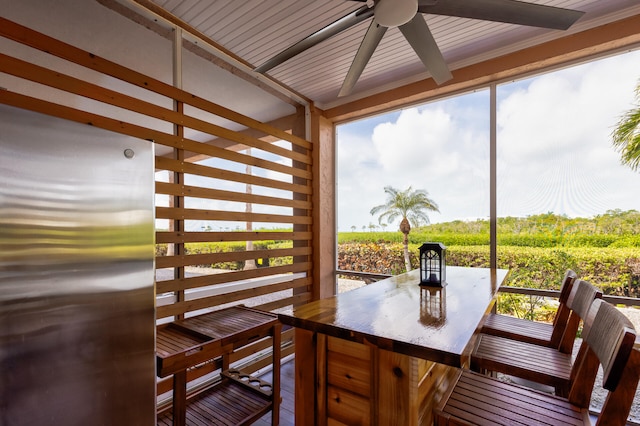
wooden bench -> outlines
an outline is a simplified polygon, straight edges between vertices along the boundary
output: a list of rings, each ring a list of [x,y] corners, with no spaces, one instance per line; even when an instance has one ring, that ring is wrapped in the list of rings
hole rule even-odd
[[[566,304],[575,280],[577,279],[576,273],[571,270],[567,270],[565,274],[561,285],[559,299],[559,305],[552,324],[527,320],[510,316],[497,314],[492,314],[487,317],[480,333],[493,335],[530,343],[548,347],[559,348],[564,333],[567,326],[570,310]],[[575,329],[573,333],[575,336]]]
[[[470,365],[472,370],[483,373],[488,371],[499,372],[542,384],[555,387],[556,395],[566,397],[571,386],[571,376],[573,365],[571,353],[580,320],[585,317],[594,299],[603,297],[601,291],[586,281],[576,280],[567,301],[567,306],[571,311],[563,338],[558,348],[547,347],[491,335],[481,334],[472,353]]]
[[[461,371],[434,411],[436,425],[488,425],[535,424],[558,425],[590,425],[589,410],[590,399],[599,365],[603,368],[603,388],[609,391],[596,424],[625,426],[640,376],[640,351],[633,349],[636,333],[628,319],[611,305],[601,300],[595,300],[585,319],[585,327],[583,331],[583,341],[576,359],[572,386],[566,399],[501,381],[470,371]]]

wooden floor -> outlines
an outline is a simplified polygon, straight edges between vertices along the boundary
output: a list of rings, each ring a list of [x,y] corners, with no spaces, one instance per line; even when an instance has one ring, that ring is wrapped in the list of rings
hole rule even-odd
[[[281,365],[281,394],[282,400],[280,408],[280,426],[293,426],[295,422],[294,417],[294,368],[295,362],[293,359]],[[271,425],[271,412],[254,423],[254,425],[263,426],[267,426]],[[271,372],[259,377],[268,382],[271,382]]]

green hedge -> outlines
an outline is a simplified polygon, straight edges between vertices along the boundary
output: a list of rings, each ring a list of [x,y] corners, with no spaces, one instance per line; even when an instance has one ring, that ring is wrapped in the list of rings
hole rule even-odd
[[[605,294],[610,294],[637,297],[640,284],[637,273],[640,263],[640,248],[597,248],[589,247],[551,248],[499,246],[498,251],[498,267],[510,270],[506,285],[521,287],[548,289],[558,289],[566,269],[573,269],[583,279],[588,280],[602,289]],[[404,265],[402,244],[366,244],[354,243],[339,245],[338,268],[386,274],[396,274],[404,271]],[[447,246],[447,264],[458,266],[489,267],[489,246]],[[409,244],[412,267],[418,268],[418,244]]]
[[[601,288],[605,294],[635,297],[639,296],[640,280],[640,247],[539,247],[526,247],[498,245],[498,267],[511,270],[506,285],[522,287],[549,289],[558,289],[563,273],[569,268],[575,270],[582,279],[588,280]],[[338,269],[342,269],[396,275],[404,272],[403,248],[401,242],[359,242],[357,243],[340,243],[338,249]],[[481,267],[489,267],[489,245],[451,244],[451,241],[443,240],[447,248],[447,263],[451,265]],[[187,254],[214,253],[233,251],[243,251],[246,247],[244,242],[225,242],[223,243],[194,243],[185,245]],[[254,243],[254,250],[292,247],[291,241],[261,241]],[[201,266],[235,270],[242,269],[244,262],[240,261]],[[417,253],[421,242],[409,244],[412,267],[418,268]],[[274,266],[292,264],[292,257],[269,258],[269,265]],[[157,245],[156,249],[157,255],[165,255],[167,245]],[[441,241],[435,237],[433,241]]]
[[[514,233],[504,234],[498,233],[498,245],[505,246],[550,248],[557,247],[614,247],[618,248],[629,247],[640,248],[640,235],[590,234],[565,234],[543,233]],[[410,232],[409,237],[410,244],[420,244],[427,241],[436,241],[441,242],[447,246],[480,246],[489,244],[489,233],[460,233],[454,232],[436,233],[419,230]],[[338,234],[338,243],[401,243],[403,237],[400,232],[344,232]]]

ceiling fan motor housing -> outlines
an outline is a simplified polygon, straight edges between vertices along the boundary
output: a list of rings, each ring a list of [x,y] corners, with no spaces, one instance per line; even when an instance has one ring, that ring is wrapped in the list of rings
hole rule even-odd
[[[405,24],[414,17],[418,10],[418,0],[397,0],[393,1],[389,0],[380,0],[375,4],[374,14],[376,22],[385,27],[396,27]]]

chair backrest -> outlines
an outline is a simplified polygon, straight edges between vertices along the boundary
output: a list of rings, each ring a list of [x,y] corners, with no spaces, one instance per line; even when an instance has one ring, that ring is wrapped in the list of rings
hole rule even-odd
[[[559,351],[565,353],[572,353],[574,343],[580,322],[585,318],[593,301],[602,297],[602,292],[596,287],[586,281],[576,279],[573,284],[571,291],[567,300],[567,307],[570,311],[570,315],[567,322],[561,341],[558,347]]]
[[[573,270],[569,269],[565,273],[562,282],[560,290],[559,301],[561,305],[566,303],[568,299],[575,280],[577,279],[577,274]]]
[[[577,314],[580,319],[585,319],[594,300],[598,298],[602,298],[602,292],[596,287],[584,280],[575,280],[573,287],[567,300],[567,305],[571,310],[573,312]]]
[[[577,278],[577,274],[572,270],[568,269],[563,278],[560,290],[559,301],[559,305],[553,321],[553,329],[550,341],[552,347],[558,347],[560,343],[569,318],[570,310],[566,305],[574,283]]]
[[[598,368],[601,364],[603,371],[603,387],[609,391],[601,411],[597,424],[604,424],[625,425],[633,401],[640,376],[640,352],[634,349],[636,333],[632,324],[623,314],[612,305],[600,299],[596,299],[591,306],[585,318],[582,336],[583,343],[575,363],[577,372],[569,397],[571,402],[582,407],[588,407]]]
[[[615,390],[634,345],[636,334],[633,324],[617,308],[600,299],[594,301],[587,317],[594,317],[593,321],[585,321],[582,334],[583,340],[597,356],[603,369],[603,387],[611,391]]]

